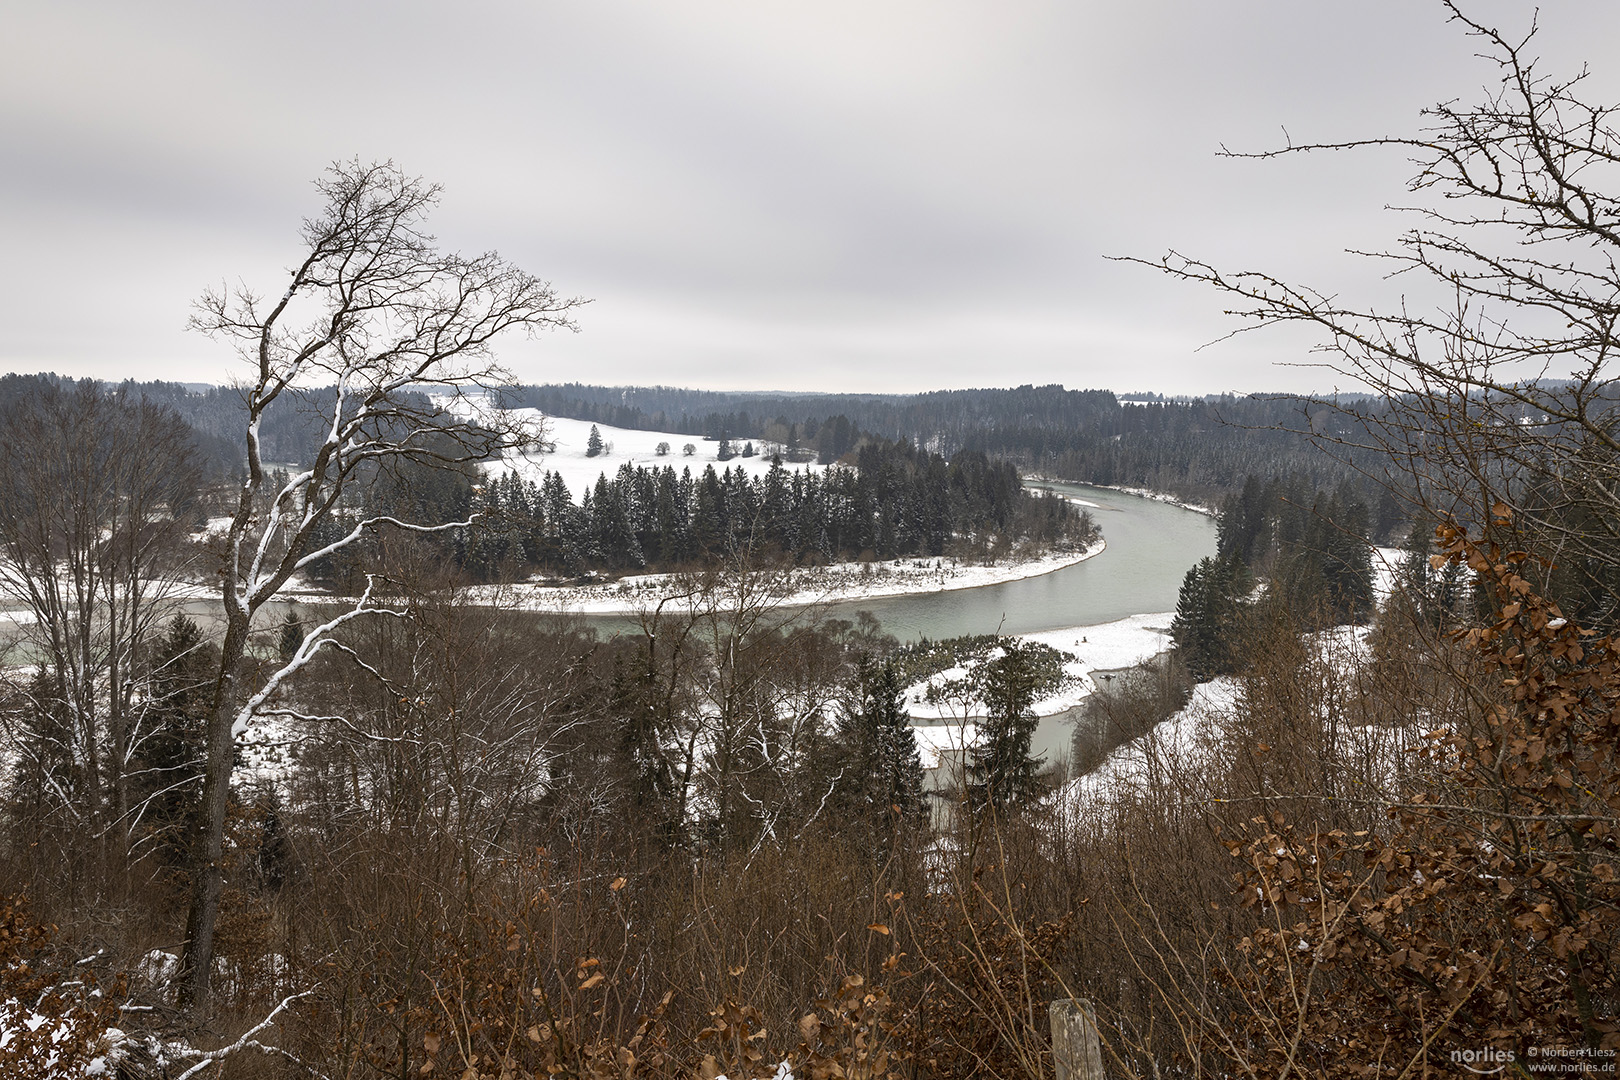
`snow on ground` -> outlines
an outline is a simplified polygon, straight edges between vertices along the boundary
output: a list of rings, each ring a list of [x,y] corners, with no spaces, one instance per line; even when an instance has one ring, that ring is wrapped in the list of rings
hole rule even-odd
[[[1137,614],[1111,623],[1071,627],[1019,636],[1019,640],[1047,645],[1074,658],[1063,665],[1068,678],[1063,689],[1035,703],[1032,710],[1041,717],[1064,713],[1095,691],[1092,672],[1128,668],[1152,658],[1169,647],[1168,629],[1174,613]],[[957,666],[906,689],[906,706],[914,720],[950,720],[978,714],[979,703],[948,699],[931,702],[927,700],[929,687],[943,687],[968,675],[967,669]]]
[[[1070,804],[1077,806],[1103,799],[1144,792],[1151,781],[1179,775],[1207,775],[1224,736],[1223,719],[1236,707],[1238,681],[1224,676],[1195,686],[1191,700],[1183,709],[1156,725],[1152,731],[1114,750],[1097,769],[1066,784],[1059,797]]]
[[[1400,548],[1374,547],[1371,554],[1371,564],[1373,575],[1373,584],[1376,604],[1382,605],[1392,592],[1398,571],[1408,557],[1408,553]]]
[[[1146,734],[1114,750],[1097,769],[1068,783],[1059,797],[1074,809],[1144,794],[1152,784],[1183,797],[1197,797],[1189,786],[1193,779],[1216,779],[1229,721],[1238,716],[1241,683],[1234,677],[1221,677],[1195,686],[1190,703]],[[1410,751],[1420,737],[1417,729],[1343,723],[1334,727],[1334,759],[1357,783],[1370,782],[1375,789],[1392,790],[1409,764]],[[1325,678],[1340,702],[1356,693],[1357,676],[1368,657],[1371,627],[1343,625],[1310,636],[1318,667],[1308,678]]]
[[[915,721],[959,721],[982,713],[982,706],[976,699],[965,697],[961,691],[953,693],[953,688],[965,686],[972,669],[967,665],[957,665],[936,673],[928,678],[905,688],[904,699],[907,713]],[[999,659],[1004,650],[995,648],[986,655],[983,662],[989,662]]]
[[[1174,616],[1173,612],[1139,614],[1104,624],[1071,627],[1025,635],[1021,638],[1075,654],[1089,671],[1112,670],[1130,667],[1152,658],[1170,647],[1169,628]]]
[[[1105,550],[1101,540],[1081,551],[1049,552],[1037,558],[1015,559],[988,566],[961,562],[948,558],[908,558],[872,563],[851,562],[795,569],[774,602],[786,606],[866,600],[892,596],[973,588],[1043,575],[1087,559]],[[652,607],[675,590],[682,580],[674,574],[628,575],[608,584],[556,587],[532,583],[469,590],[473,602],[492,599],[499,594],[505,602],[514,602],[524,609],[596,615],[633,614]]]
[[[1172,495],[1151,489],[1119,485],[1097,485],[1106,490],[1110,490],[1176,506],[1201,514],[1212,517],[1217,514],[1216,508],[1201,504],[1188,502]]]
[[[544,426],[546,440],[555,446],[550,452],[510,452],[499,461],[487,463],[483,468],[492,476],[515,470],[523,479],[537,481],[548,471],[561,476],[575,502],[605,473],[611,480],[622,465],[653,467],[673,466],[677,474],[689,466],[695,478],[710,464],[718,471],[740,467],[751,476],[762,475],[771,468],[771,454],[781,447],[753,439],[756,455],[746,458],[740,455],[749,439],[732,440],[738,456],[722,463],[718,458],[719,444],[694,435],[629,429],[558,417],[549,417],[532,408],[501,410],[507,417]],[[438,402],[460,415],[476,416],[485,406],[470,399],[442,399]],[[591,427],[597,428],[605,450],[594,458],[586,455]],[[787,470],[821,470],[825,465],[784,463]],[[668,444],[669,454],[661,456],[656,451],[660,443]],[[688,457],[682,450],[689,445],[695,452]]]
[[[941,724],[917,726],[912,727],[923,770],[934,770],[957,758],[966,748],[972,746],[978,739],[976,725],[970,724]]]
[[[272,787],[289,781],[297,769],[297,749],[303,737],[294,722],[284,716],[258,717],[237,742],[239,750],[237,763],[233,766],[232,785],[256,788]]]
[[[64,1015],[42,1015],[13,998],[0,1002],[0,1053],[19,1055],[19,1042],[32,1044],[21,1064],[30,1070],[27,1074],[61,1080],[112,1076],[125,1056],[128,1038],[122,1030],[113,1027],[99,1032],[92,1016],[82,1009],[72,1008]],[[69,1065],[79,1054],[81,1047],[87,1051],[82,1064]]]
[[[219,585],[212,583],[156,578],[142,579],[144,602],[150,605],[185,600],[217,600],[220,596]],[[34,611],[12,606],[0,611],[0,630],[6,629],[5,623],[13,627],[32,625],[38,621]],[[26,602],[24,596],[14,592],[0,590],[0,605],[19,605]]]
[[[201,543],[213,538],[224,536],[228,531],[234,519],[230,516],[214,516],[206,519],[203,528],[190,534],[190,538],[193,542]]]

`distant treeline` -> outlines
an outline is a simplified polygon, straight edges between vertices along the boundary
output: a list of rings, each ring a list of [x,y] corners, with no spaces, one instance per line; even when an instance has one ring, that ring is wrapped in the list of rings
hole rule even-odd
[[[911,395],[747,394],[651,387],[610,387],[568,383],[519,388],[514,400],[553,415],[635,429],[672,431],[691,435],[769,440],[825,461],[838,459],[865,434],[907,440],[946,455],[969,449],[1012,461],[1027,472],[1086,483],[1146,487],[1210,502],[1238,489],[1259,460],[1269,474],[1305,477],[1314,487],[1333,488],[1349,482],[1370,499],[1377,497],[1366,479],[1362,432],[1343,416],[1291,396],[1221,396],[1202,399],[1125,400],[1106,390],[1069,390],[1059,385],[944,391]],[[1330,454],[1299,431],[1341,441]]]
[[[796,446],[815,447],[826,425],[847,424],[858,431],[895,440],[906,439],[948,454],[964,447],[972,436],[998,424],[1033,422],[1046,427],[1064,428],[1091,424],[1117,411],[1119,403],[1111,391],[1072,391],[1056,385],[1010,389],[939,391],[913,395],[732,393],[657,387],[608,387],[570,383],[521,387],[513,394],[516,401],[549,414],[634,429],[670,431],[709,438],[755,438]]]
[[[232,387],[197,387],[176,382],[127,380],[121,383],[101,383],[108,391],[125,393],[131,400],[145,400],[170,408],[190,426],[202,469],[207,476],[227,475],[245,466],[244,429],[245,405],[239,393]],[[268,464],[305,465],[327,434],[334,387],[289,389],[266,410],[259,432],[262,459]],[[78,380],[47,373],[30,375],[0,374],[0,402],[33,396],[44,385],[72,385]],[[432,408],[426,394],[406,395],[405,400],[424,410]]]
[[[858,450],[854,468],[834,467],[821,472],[788,469],[778,462],[763,476],[750,478],[742,469],[702,470],[622,466],[614,478],[603,476],[575,502],[559,475],[548,472],[539,483],[509,473],[487,484],[474,498],[487,527],[467,536],[459,556],[467,570],[486,580],[525,570],[571,573],[685,566],[743,550],[778,552],[800,564],[867,558],[985,554],[1019,541],[1083,543],[1096,535],[1091,519],[1064,500],[1024,490],[1015,467],[971,451],[949,459],[906,443],[872,439]]]
[[[949,458],[963,450],[1010,462],[1026,473],[1088,483],[1150,488],[1210,503],[1238,490],[1250,472],[1303,477],[1316,489],[1352,487],[1375,508],[1373,534],[1383,539],[1400,514],[1376,504],[1382,494],[1366,477],[1382,473],[1363,433],[1344,416],[1294,397],[1268,396],[1127,400],[1103,390],[1069,390],[1057,385],[947,391],[908,395],[726,393],[661,387],[607,387],[573,383],[516,387],[503,398],[507,405],[534,407],[550,415],[627,428],[780,445],[787,462],[847,460],[867,440],[903,441]],[[171,406],[192,428],[207,473],[228,473],[242,467],[242,401],[233,389],[156,381],[121,384],[127,393]],[[305,463],[326,433],[320,405],[330,400],[331,388],[311,388],[290,394],[270,408],[259,433],[266,461],[293,465]],[[19,392],[28,383],[60,379],[52,375],[3,377],[0,394]],[[1299,432],[1335,442],[1328,451]],[[423,387],[422,408],[433,387]]]

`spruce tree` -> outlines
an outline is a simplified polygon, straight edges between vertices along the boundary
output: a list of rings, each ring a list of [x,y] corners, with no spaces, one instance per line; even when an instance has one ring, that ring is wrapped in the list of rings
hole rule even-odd
[[[177,614],[153,651],[148,721],[151,731],[132,751],[130,776],[134,777],[131,804],[144,808],[138,817],[140,831],[151,838],[165,860],[178,864],[184,857],[190,816],[194,813],[201,779],[204,729],[219,654],[216,645],[206,640],[196,622]]]
[[[1032,710],[1040,680],[1029,647],[1009,638],[1001,642],[1002,655],[979,668],[980,694],[986,714],[980,727],[979,740],[970,752],[968,794],[974,808],[1002,807],[1029,801],[1039,793],[1038,771],[1041,761],[1031,755],[1032,738],[1039,720]]]
[[[1178,597],[1176,613],[1171,625],[1171,635],[1178,657],[1197,682],[1235,671],[1238,661],[1238,646],[1247,626],[1247,610],[1236,597],[1248,579],[1240,568],[1224,560],[1206,557],[1187,572]]]
[[[593,457],[600,456],[604,450],[604,443],[597,426],[593,424],[590,429],[587,441],[586,452],[586,457]]]
[[[305,641],[305,631],[301,621],[293,610],[289,610],[284,618],[280,630],[278,645],[278,653],[283,662],[291,660]]]
[[[838,732],[845,757],[842,788],[851,805],[849,810],[867,815],[874,823],[889,821],[896,814],[911,814],[921,807],[921,760],[904,702],[904,683],[899,667],[892,659],[881,662],[862,656],[856,674],[855,693],[839,719]]]
[[[1432,520],[1421,516],[1412,526],[1403,548],[1405,556],[1396,578],[1397,591],[1411,606],[1417,617],[1428,625],[1438,628],[1464,613],[1467,585],[1465,568],[1461,562],[1447,561],[1437,569],[1432,564],[1434,527]]]

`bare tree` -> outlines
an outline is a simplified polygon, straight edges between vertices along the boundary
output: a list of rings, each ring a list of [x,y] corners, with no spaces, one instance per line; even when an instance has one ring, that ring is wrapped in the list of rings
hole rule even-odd
[[[359,508],[352,491],[383,468],[406,463],[452,467],[533,443],[540,433],[507,423],[499,413],[459,407],[510,381],[491,355],[493,339],[510,330],[573,329],[572,314],[583,300],[559,296],[549,284],[488,253],[470,257],[440,252],[422,225],[440,190],[387,164],[354,162],[336,163],[317,184],[326,206],[302,228],[307,251],[280,293],[268,302],[240,288],[209,292],[200,301],[191,328],[235,344],[254,372],[244,386],[246,476],[224,541],[222,657],[208,732],[201,824],[194,853],[180,1003],[194,1022],[207,1015],[233,745],[296,673],[325,648],[342,648],[333,636],[340,626],[367,616],[404,614],[374,603],[370,586],[350,606],[310,632],[291,658],[262,677],[249,680],[249,644],[256,617],[289,581],[312,564],[386,529],[433,533],[471,523],[409,521]],[[308,463],[273,491],[258,439],[261,422],[271,405],[319,386],[331,392],[305,397],[325,410],[325,436]],[[440,397],[433,403],[414,390],[430,384]]]
[[[1482,57],[1496,66],[1500,83],[1480,104],[1441,103],[1423,112],[1429,124],[1413,136],[1298,145],[1244,157],[1269,158],[1299,153],[1389,148],[1409,153],[1417,170],[1409,183],[1416,223],[1391,251],[1365,252],[1420,294],[1389,310],[1358,306],[1262,272],[1230,272],[1172,251],[1154,264],[1174,276],[1211,285],[1232,297],[1245,329],[1300,322],[1321,332],[1322,365],[1377,395],[1370,406],[1324,400],[1306,414],[1303,432],[1351,450],[1371,449],[1379,470],[1392,469],[1419,503],[1486,525],[1498,500],[1516,509],[1511,521],[1568,566],[1586,568],[1580,588],[1593,598],[1586,617],[1612,624],[1620,604],[1620,377],[1614,367],[1620,311],[1620,185],[1620,132],[1615,128],[1616,106],[1592,105],[1580,97],[1586,71],[1564,79],[1543,74],[1529,48],[1536,28],[1513,38],[1468,16],[1455,0],[1444,0],[1451,19],[1484,45]]]
[[[112,872],[96,880],[118,883],[146,802],[132,783],[132,766],[142,741],[152,734],[147,721],[153,694],[143,684],[143,648],[178,597],[189,504],[199,487],[193,444],[184,422],[168,410],[88,380],[75,384],[43,384],[0,408],[0,454],[7,466],[0,478],[0,589],[25,603],[32,617],[22,634],[38,667],[21,688],[27,703],[9,732],[12,748],[26,760],[38,794],[39,828],[53,820],[80,841],[89,836]]]

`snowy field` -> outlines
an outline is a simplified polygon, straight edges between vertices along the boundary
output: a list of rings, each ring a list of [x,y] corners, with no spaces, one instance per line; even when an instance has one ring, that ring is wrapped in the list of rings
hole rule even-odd
[[[732,441],[738,456],[724,462],[718,460],[719,444],[694,435],[626,429],[583,421],[542,415],[537,409],[505,410],[507,416],[529,423],[543,425],[547,441],[555,447],[549,452],[513,452],[483,467],[492,476],[515,470],[523,479],[538,482],[547,471],[560,475],[575,502],[605,474],[611,479],[622,466],[658,468],[672,466],[678,475],[683,468],[691,468],[695,478],[711,464],[717,472],[740,467],[751,476],[764,475],[771,467],[771,455],[781,447],[754,440],[755,456],[740,456],[748,439]],[[586,456],[591,427],[596,426],[605,447],[596,457]],[[783,465],[790,471],[818,471],[826,467],[811,463]],[[459,414],[476,415],[477,409],[471,402],[463,401],[452,406]],[[668,455],[658,455],[659,444],[668,444]],[[682,451],[689,445],[695,452],[689,456]]]
[[[918,749],[921,766],[925,771],[939,769],[952,760],[960,760],[966,749],[974,745],[978,739],[976,725],[968,724],[945,724],[914,726],[912,730]]]
[[[1183,709],[1156,725],[1153,730],[1113,751],[1097,769],[1066,784],[1059,797],[1077,807],[1124,794],[1141,794],[1151,782],[1177,776],[1200,776],[1209,772],[1224,739],[1224,720],[1236,706],[1238,685],[1234,678],[1222,677],[1195,686],[1191,700]]]
[[[1217,776],[1220,755],[1228,751],[1229,724],[1241,714],[1240,681],[1224,676],[1196,685],[1190,703],[1146,734],[1114,750],[1097,769],[1068,783],[1058,796],[1074,809],[1145,795],[1153,788],[1180,798],[1215,797],[1220,791],[1198,791],[1204,780]],[[1403,770],[1410,768],[1410,753],[1422,737],[1417,730],[1345,723],[1334,728],[1334,762],[1380,789],[1393,786]],[[1368,656],[1370,627],[1345,625],[1308,636],[1315,649],[1312,678],[1327,678],[1341,704],[1356,692],[1356,671]],[[1321,708],[1336,708],[1330,701]]]
[[[1387,600],[1393,589],[1397,573],[1408,556],[1407,552],[1400,548],[1374,547],[1371,553],[1371,563],[1375,601],[1380,606]]]

